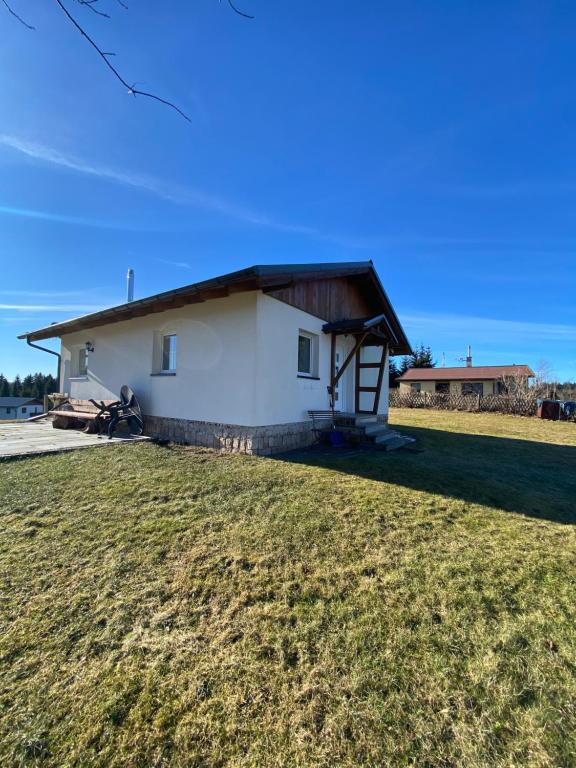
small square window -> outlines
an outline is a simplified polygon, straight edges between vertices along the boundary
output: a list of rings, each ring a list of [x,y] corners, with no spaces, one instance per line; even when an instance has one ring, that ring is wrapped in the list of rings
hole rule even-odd
[[[27,409],[24,405],[21,410],[22,414],[25,414],[27,411]]]
[[[161,368],[162,372],[176,372],[176,362],[177,336],[174,334],[162,336],[162,364]]]
[[[450,386],[449,382],[437,382],[435,386],[435,389],[436,393],[441,394],[449,394],[450,390]]]
[[[411,383],[411,390],[414,392],[420,392],[421,390],[421,383],[417,382],[419,383]]]

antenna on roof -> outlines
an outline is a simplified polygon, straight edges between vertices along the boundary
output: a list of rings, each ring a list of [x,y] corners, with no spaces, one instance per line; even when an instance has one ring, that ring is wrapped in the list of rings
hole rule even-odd
[[[467,354],[466,358],[461,357],[456,359],[459,362],[464,362],[466,363],[466,367],[473,367],[472,364],[472,358],[471,345],[468,345]]]
[[[446,367],[446,355],[444,351],[442,354],[442,360],[441,367],[444,368]]]
[[[134,296],[134,270],[131,268],[129,268],[127,274],[127,297],[126,299],[127,303],[133,302]]]

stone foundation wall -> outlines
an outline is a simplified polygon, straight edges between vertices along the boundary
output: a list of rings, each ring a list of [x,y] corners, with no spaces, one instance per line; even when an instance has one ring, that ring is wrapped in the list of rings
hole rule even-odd
[[[282,452],[309,446],[315,441],[311,421],[254,427],[187,420],[153,416],[144,416],[145,435],[174,442],[211,448],[225,452],[265,455]]]

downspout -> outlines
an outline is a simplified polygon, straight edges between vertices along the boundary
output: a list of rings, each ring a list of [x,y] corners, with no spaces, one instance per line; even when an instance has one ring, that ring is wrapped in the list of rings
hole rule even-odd
[[[61,358],[61,354],[57,352],[47,348],[41,346],[34,343],[30,341],[30,337],[26,335],[26,341],[28,345],[36,349],[55,355],[58,359],[57,377],[58,389],[60,392],[60,380]]]

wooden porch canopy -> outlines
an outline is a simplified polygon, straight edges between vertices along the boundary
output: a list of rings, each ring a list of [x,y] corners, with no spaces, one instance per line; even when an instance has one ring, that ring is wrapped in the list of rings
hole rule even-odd
[[[381,388],[385,371],[388,346],[398,344],[398,340],[384,313],[371,318],[347,319],[325,324],[323,328],[323,332],[331,335],[330,380],[329,392],[331,406],[334,410],[336,389],[338,382],[352,361],[356,358],[355,387],[355,413],[362,413],[377,414],[379,405]],[[338,370],[336,368],[336,340],[338,335],[352,335],[355,340],[354,346]],[[361,348],[369,346],[373,347],[378,346],[382,348],[379,362],[362,362],[360,358]],[[364,371],[377,369],[377,379],[376,384],[366,385],[362,383],[362,375]],[[373,395],[372,408],[361,408],[361,396],[364,393]]]

